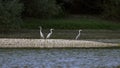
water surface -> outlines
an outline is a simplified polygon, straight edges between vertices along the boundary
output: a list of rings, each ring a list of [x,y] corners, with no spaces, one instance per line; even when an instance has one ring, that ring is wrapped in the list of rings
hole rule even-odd
[[[0,68],[118,68],[116,67],[120,66],[120,49],[0,49]]]

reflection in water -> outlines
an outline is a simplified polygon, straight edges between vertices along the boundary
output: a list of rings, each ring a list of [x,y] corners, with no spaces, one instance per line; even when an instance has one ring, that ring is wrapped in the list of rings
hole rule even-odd
[[[120,49],[0,49],[0,68],[99,68],[97,67],[102,68],[112,68],[118,66],[120,66]]]

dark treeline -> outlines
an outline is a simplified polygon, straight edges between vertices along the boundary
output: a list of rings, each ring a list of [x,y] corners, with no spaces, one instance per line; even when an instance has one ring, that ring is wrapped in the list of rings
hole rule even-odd
[[[65,15],[66,14],[86,14],[93,15],[91,14],[101,15],[107,17],[112,17],[119,18],[120,14],[120,8],[119,10],[120,4],[120,0],[91,0],[93,1],[89,0],[17,0],[15,1],[19,1],[15,3],[17,4],[16,5],[18,4],[16,3],[22,4],[24,5],[20,7],[22,7],[21,11],[22,9],[22,17],[35,17],[40,18],[55,17],[60,17]],[[0,0],[1,1],[1,5],[6,4],[8,6],[10,6],[6,3],[9,2],[14,2],[14,0]],[[16,4],[14,3],[13,3],[14,5]]]
[[[58,0],[56,1],[60,4],[61,3],[63,8],[69,13],[74,14],[98,14],[102,13],[103,10],[101,5],[103,1],[104,0],[91,0],[93,1],[87,0]]]
[[[93,1],[89,0],[21,0],[24,4],[24,9],[23,16],[34,17],[42,18],[51,17],[60,17],[65,15],[66,14],[87,14],[92,15],[92,14],[96,15],[100,15],[105,17],[118,18],[120,17],[120,8],[119,10],[120,4],[120,0],[91,0]]]
[[[113,18],[120,18],[120,7],[119,9],[120,5],[120,0],[57,0],[58,4],[62,4],[61,5],[65,11],[66,12],[72,14],[88,14],[92,15],[92,14],[96,15],[100,15],[105,17],[108,18],[106,17]]]
[[[22,11],[23,13],[24,7],[22,2],[21,4],[19,0],[0,0],[0,31],[8,31],[12,29],[19,29],[22,22],[21,15]]]
[[[120,0],[0,0],[0,28],[4,28],[0,30],[3,30],[7,28],[9,29],[10,28],[19,28],[17,27],[21,24],[17,22],[22,22],[22,19],[21,18],[29,17],[38,18],[49,18],[64,17],[65,15],[72,14],[77,14],[94,15],[92,14],[97,15],[99,15],[106,18],[115,19],[119,19],[120,17]]]

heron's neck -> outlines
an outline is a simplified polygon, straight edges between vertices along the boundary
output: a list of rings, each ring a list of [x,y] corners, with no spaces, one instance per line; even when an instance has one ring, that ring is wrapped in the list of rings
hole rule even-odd
[[[40,31],[42,31],[42,28],[40,28]]]
[[[50,30],[50,33],[52,33],[52,30]]]

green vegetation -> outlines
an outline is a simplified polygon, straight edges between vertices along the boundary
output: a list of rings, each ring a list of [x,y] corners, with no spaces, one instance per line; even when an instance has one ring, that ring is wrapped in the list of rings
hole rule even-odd
[[[38,29],[38,26],[42,26],[46,29],[52,28],[57,29],[120,29],[120,23],[103,20],[97,19],[89,19],[85,18],[75,19],[46,19],[48,20],[44,19],[40,20],[42,19],[36,19],[30,18],[32,19],[28,19],[24,20],[24,25],[21,27],[25,29],[27,28],[28,29]]]

